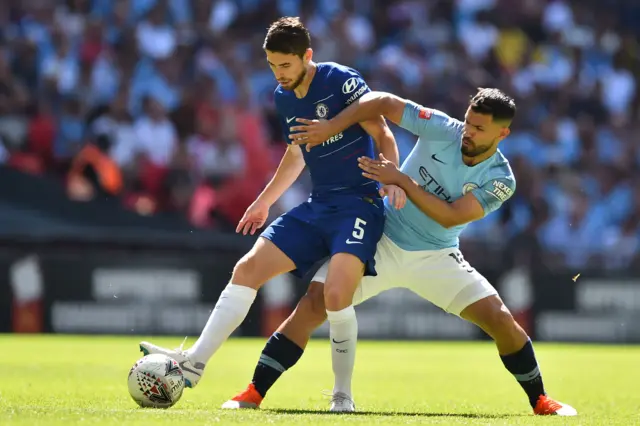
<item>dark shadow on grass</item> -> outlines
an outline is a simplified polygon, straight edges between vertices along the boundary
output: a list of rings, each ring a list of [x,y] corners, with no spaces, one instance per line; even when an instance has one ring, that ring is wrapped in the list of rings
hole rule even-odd
[[[431,417],[449,417],[487,419],[495,419],[519,417],[527,416],[527,414],[497,414],[475,413],[448,413],[426,412],[406,412],[390,411],[386,412],[380,411],[360,411],[353,413],[334,413],[324,410],[289,409],[263,409],[263,411],[278,414],[285,414],[298,415],[302,414],[323,415],[344,415],[379,416],[394,417],[398,416]]]

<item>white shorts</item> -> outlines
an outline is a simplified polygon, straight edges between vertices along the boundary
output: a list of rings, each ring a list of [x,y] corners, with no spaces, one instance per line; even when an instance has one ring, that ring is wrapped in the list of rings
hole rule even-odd
[[[460,251],[456,248],[428,251],[407,251],[400,248],[384,234],[377,245],[377,251],[375,256],[377,276],[364,276],[354,294],[353,304],[357,305],[391,288],[406,288],[444,310],[458,316],[467,307],[475,302],[498,293],[493,286],[477,271],[465,261]],[[326,261],[311,280],[324,283],[327,277],[329,261]]]

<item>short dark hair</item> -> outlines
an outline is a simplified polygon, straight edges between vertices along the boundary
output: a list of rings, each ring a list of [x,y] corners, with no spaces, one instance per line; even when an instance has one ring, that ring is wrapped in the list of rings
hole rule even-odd
[[[470,99],[470,107],[472,111],[480,114],[491,115],[495,121],[505,121],[510,123],[516,115],[516,105],[514,99],[507,95],[501,90],[494,88],[478,88],[478,92]]]
[[[306,52],[311,46],[311,39],[309,31],[302,23],[298,17],[283,17],[272,23],[268,29],[263,46],[263,49],[273,52],[296,55],[302,58]]]

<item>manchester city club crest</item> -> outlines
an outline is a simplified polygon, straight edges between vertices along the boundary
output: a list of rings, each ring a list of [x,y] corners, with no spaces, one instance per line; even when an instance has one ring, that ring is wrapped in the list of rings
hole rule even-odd
[[[462,191],[463,195],[464,195],[473,190],[479,188],[477,187],[479,186],[474,183],[465,183],[463,186]]]
[[[317,118],[322,119],[326,118],[328,115],[329,110],[328,109],[327,105],[326,105],[322,103],[318,103],[316,107],[315,113],[316,113]]]

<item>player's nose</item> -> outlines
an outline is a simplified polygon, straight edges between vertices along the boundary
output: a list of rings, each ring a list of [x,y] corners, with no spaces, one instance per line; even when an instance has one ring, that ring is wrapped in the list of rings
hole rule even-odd
[[[463,129],[463,136],[472,138],[475,134],[474,128],[467,124],[466,123]]]

